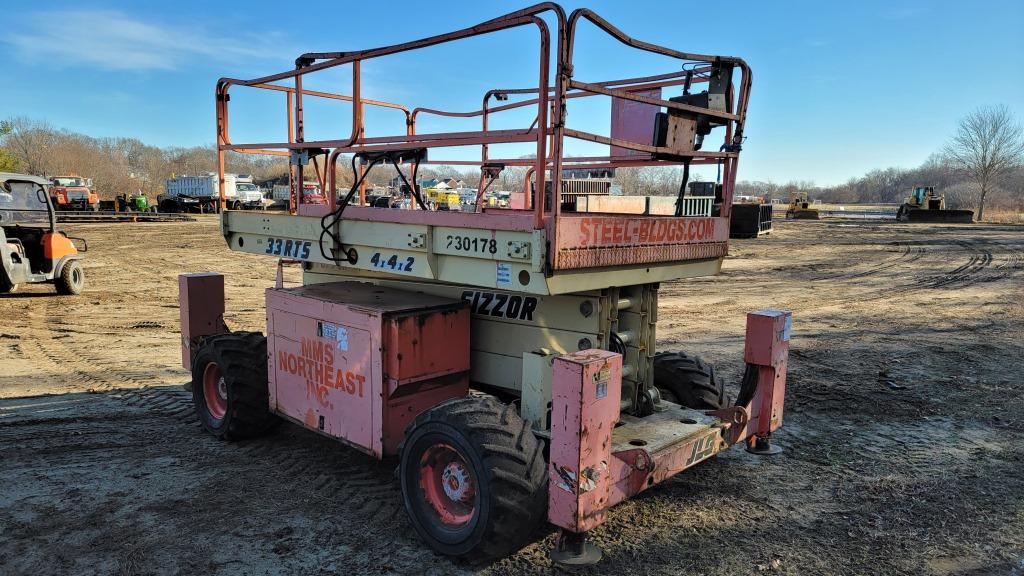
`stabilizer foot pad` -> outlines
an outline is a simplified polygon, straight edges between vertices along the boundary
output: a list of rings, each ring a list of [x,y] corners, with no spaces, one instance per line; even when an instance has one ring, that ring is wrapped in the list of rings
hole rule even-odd
[[[783,452],[783,447],[771,443],[766,439],[758,438],[753,446],[748,445],[745,450],[752,454],[763,456],[767,456],[779,454]]]
[[[585,535],[567,532],[563,532],[559,537],[554,549],[550,553],[551,560],[556,564],[568,567],[594,565],[602,559],[602,552],[600,548],[586,540]]]

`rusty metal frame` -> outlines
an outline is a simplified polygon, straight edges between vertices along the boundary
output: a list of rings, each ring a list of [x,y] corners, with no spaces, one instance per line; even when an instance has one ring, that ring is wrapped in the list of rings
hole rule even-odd
[[[216,85],[217,146],[222,210],[224,206],[225,152],[287,156],[305,151],[311,153],[313,169],[321,186],[328,191],[328,205],[317,209],[334,209],[337,159],[342,154],[462,146],[481,146],[480,160],[452,160],[424,162],[480,166],[483,174],[485,164],[528,167],[526,191],[533,177],[533,193],[528,202],[534,229],[546,229],[552,246],[547,261],[556,268],[579,258],[605,266],[630,263],[635,260],[619,246],[599,254],[558,254],[558,250],[577,250],[568,240],[559,241],[561,212],[560,191],[562,169],[568,166],[602,168],[685,164],[721,164],[724,201],[720,225],[727,226],[751,84],[751,70],[741,58],[684,52],[633,39],[589,9],[578,9],[568,15],[560,5],[547,1],[467,28],[405,43],[362,51],[307,53],[296,59],[295,69],[249,80],[221,78]],[[537,27],[539,40],[538,86],[527,88],[493,89],[484,94],[480,110],[461,112],[430,109],[364,98],[361,92],[361,65],[364,61],[499,31],[531,25]],[[726,126],[723,149],[680,153],[650,145],[603,136],[565,126],[567,100],[593,96],[619,98],[686,112],[696,112],[713,117]],[[583,19],[629,47],[679,60],[692,69],[642,77],[590,82],[573,79],[573,56],[577,27]],[[228,112],[231,88],[236,85],[285,93],[288,137],[282,142],[234,143],[230,136]],[[738,90],[730,77],[725,113],[638,94],[638,90],[683,85],[688,74],[692,82],[705,82],[713,64],[725,62],[737,67],[741,75]],[[346,139],[306,141],[302,98],[313,97],[352,103],[352,130]],[[397,110],[405,114],[406,132],[401,135],[366,138],[364,120],[365,105]],[[352,64],[351,95],[303,89],[303,76],[322,70]],[[481,130],[418,135],[415,122],[420,114],[465,118],[481,117]],[[563,157],[566,137],[642,152],[633,156]],[[489,130],[489,120],[494,114],[536,105],[537,113],[531,125],[523,129]],[[489,144],[536,142],[535,159],[494,159],[489,157]],[[302,213],[295,183],[303,181],[304,164],[291,162],[292,212]],[[688,249],[672,246],[677,253],[719,254],[724,246],[700,246],[701,239]],[[526,95],[528,99],[491,107],[495,96]],[[556,46],[552,79],[551,28],[542,15],[553,16]],[[544,199],[548,178],[555,195],[547,214]],[[396,214],[382,209],[375,220],[394,221]],[[474,214],[480,221],[477,227],[487,228],[487,210]],[[360,204],[365,203],[365,189],[360,189]],[[315,156],[326,153],[322,166]],[[657,219],[676,218],[668,216],[648,216]]]

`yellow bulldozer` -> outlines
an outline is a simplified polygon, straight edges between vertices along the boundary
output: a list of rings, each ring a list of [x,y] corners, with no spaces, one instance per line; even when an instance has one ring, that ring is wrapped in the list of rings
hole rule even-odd
[[[947,209],[944,195],[937,194],[931,186],[925,187],[915,187],[911,194],[898,209],[897,216],[897,221],[906,222],[934,222],[969,223],[973,222],[973,210]]]
[[[810,207],[810,201],[806,193],[794,192],[790,194],[790,202],[785,215],[786,219],[820,219],[820,215],[818,210]]]

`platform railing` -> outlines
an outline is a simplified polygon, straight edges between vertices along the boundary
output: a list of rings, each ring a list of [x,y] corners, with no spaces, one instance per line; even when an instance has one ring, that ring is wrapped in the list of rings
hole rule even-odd
[[[328,204],[303,211],[301,195],[293,193],[291,210],[315,215],[336,209],[338,158],[343,154],[372,155],[401,152],[400,168],[414,173],[420,164],[475,165],[481,167],[480,195],[506,166],[528,167],[527,188],[533,188],[530,203],[533,230],[546,230],[552,246],[566,246],[568,241],[559,241],[560,227],[556,223],[563,206],[558,197],[545,201],[546,180],[556,195],[561,195],[562,170],[569,167],[590,169],[651,166],[711,164],[721,167],[724,200],[721,217],[729,215],[751,83],[750,68],[740,58],[683,52],[633,39],[590,10],[578,9],[568,16],[559,5],[547,2],[498,17],[475,26],[406,43],[361,51],[305,53],[296,60],[296,69],[249,80],[222,78],[216,88],[218,166],[223,203],[225,153],[229,151],[290,156],[291,182],[304,182],[304,172],[312,171],[327,194]],[[419,108],[362,97],[361,68],[363,61],[523,26],[536,27],[540,45],[536,87],[488,90],[478,111],[458,112]],[[705,149],[679,149],[597,134],[567,126],[566,104],[572,99],[601,96],[667,110],[677,114],[698,114],[725,128],[721,145],[708,143]],[[577,28],[585,20],[627,46],[681,61],[683,70],[650,76],[611,80],[585,81],[574,77],[573,57]],[[240,143],[232,141],[229,124],[230,91],[234,85],[284,92],[288,119],[286,139],[280,142]],[[352,103],[352,129],[346,138],[306,141],[302,100],[306,97],[325,98]],[[694,106],[643,93],[650,90],[683,85],[686,89],[709,80],[712,69],[727,62],[725,81],[724,105],[712,107]],[[366,138],[364,106],[378,106],[402,112],[406,118],[405,134]],[[351,95],[304,89],[303,78],[311,73],[345,65],[352,65]],[[425,113],[448,117],[481,117],[481,131],[416,133],[417,116]],[[491,131],[490,120],[497,113],[535,106],[537,111],[529,127]],[[459,146],[480,146],[480,160],[426,160],[415,150]],[[566,137],[605,145],[630,152],[584,157],[564,156]],[[537,146],[532,158],[491,158],[489,145],[532,142]],[[684,217],[710,217],[706,201],[684,201]],[[528,96],[525,100],[492,106],[494,99],[508,100],[510,96]],[[381,211],[371,218],[389,222],[397,216]],[[360,177],[367,168],[360,162],[354,177]],[[738,85],[732,75],[733,68],[741,73]],[[476,217],[487,219],[491,210],[483,210]],[[360,190],[360,204],[365,204],[365,189]],[[671,218],[675,216],[648,216],[652,218]]]
[[[682,206],[682,216],[687,217],[710,217],[711,215],[714,202],[714,197],[710,196],[705,197],[701,196],[689,196],[681,198]]]

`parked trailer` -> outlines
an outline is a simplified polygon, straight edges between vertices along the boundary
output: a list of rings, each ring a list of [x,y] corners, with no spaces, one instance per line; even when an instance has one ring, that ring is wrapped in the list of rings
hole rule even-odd
[[[99,211],[63,211],[56,214],[57,222],[64,223],[120,222],[161,222],[184,221],[195,221],[194,217],[181,213],[143,212],[130,212],[110,210],[103,210]]]

